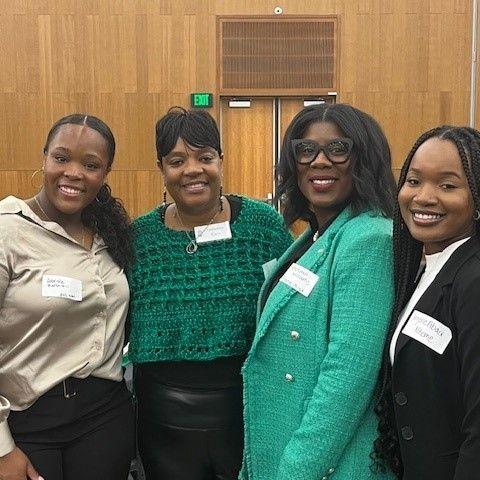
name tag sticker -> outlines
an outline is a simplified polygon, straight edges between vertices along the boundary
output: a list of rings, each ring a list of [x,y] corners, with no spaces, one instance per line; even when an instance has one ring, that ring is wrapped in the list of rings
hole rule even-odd
[[[438,353],[442,355],[452,338],[452,332],[448,327],[432,317],[416,310],[414,310],[407,323],[401,332],[418,341]]]
[[[222,222],[209,225],[205,225],[194,227],[194,231],[196,243],[201,244],[208,243],[216,241],[228,240],[232,238],[229,220],[224,222]]]
[[[82,284],[81,280],[63,276],[53,275],[44,275],[42,278],[42,296],[47,297],[54,297],[70,299],[76,301],[82,301]]]
[[[277,259],[275,258],[269,261],[268,261],[262,265],[264,276],[266,278],[271,275],[275,268],[277,263]]]
[[[319,276],[300,265],[293,263],[288,269],[285,273],[279,280],[292,288],[306,297],[308,297],[319,279]]]

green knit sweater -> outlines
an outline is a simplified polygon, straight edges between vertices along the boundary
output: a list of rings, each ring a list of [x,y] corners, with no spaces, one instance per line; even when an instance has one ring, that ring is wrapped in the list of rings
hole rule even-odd
[[[222,357],[246,354],[250,346],[254,334],[256,303],[259,291],[264,279],[262,265],[274,258],[279,258],[293,241],[278,213],[264,203],[243,198],[238,216],[231,225],[232,235],[231,240],[200,245],[197,252],[191,256],[184,250],[189,241],[185,232],[172,230],[163,225],[158,208],[135,220],[133,227],[136,262],[129,275],[131,294],[130,320],[131,326],[129,357],[135,363],[169,360],[209,360]]]

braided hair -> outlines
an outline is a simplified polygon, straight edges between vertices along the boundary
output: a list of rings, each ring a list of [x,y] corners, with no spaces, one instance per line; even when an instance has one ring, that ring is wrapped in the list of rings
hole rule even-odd
[[[122,268],[129,266],[133,263],[133,250],[130,227],[130,220],[120,200],[112,196],[110,187],[105,183],[97,194],[96,199],[84,208],[82,212],[82,221],[84,225],[100,235],[109,249],[109,253],[117,264]],[[112,165],[115,153],[115,139],[109,127],[101,120],[94,116],[76,113],[64,117],[55,122],[48,134],[43,151],[46,155],[50,144],[61,126],[70,124],[79,125],[85,125],[101,134],[106,143],[108,158],[108,169]]]
[[[391,389],[391,364],[389,354],[390,342],[396,328],[398,319],[402,311],[414,292],[416,279],[423,253],[423,243],[413,238],[408,229],[401,215],[398,201],[394,213],[393,239],[395,299],[391,322],[384,351],[378,391],[378,400],[375,410],[379,418],[379,435],[374,444],[374,452],[372,456],[377,466],[384,471],[388,466],[400,479],[403,472],[393,408],[393,395]],[[480,132],[472,128],[445,125],[430,130],[421,135],[415,143],[408,155],[401,171],[398,184],[398,193],[403,186],[413,157],[420,146],[429,139],[436,138],[452,142],[457,148],[466,177],[473,199],[475,210],[480,212]],[[480,222],[475,222],[475,234],[480,236]]]

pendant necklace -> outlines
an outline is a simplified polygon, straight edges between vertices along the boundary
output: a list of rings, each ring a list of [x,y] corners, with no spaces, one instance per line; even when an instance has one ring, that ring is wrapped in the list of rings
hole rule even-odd
[[[55,222],[50,218],[42,207],[37,198],[37,196],[34,196],[33,198],[37,206],[44,216],[49,222],[58,223],[56,222]],[[87,248],[85,246],[85,227],[82,223],[82,229],[81,244],[83,248]]]
[[[192,238],[189,233],[182,220],[179,213],[177,206],[175,204],[175,216],[178,218],[179,222],[188,238],[189,242],[185,249],[188,255],[193,255],[198,249],[197,240],[201,238],[208,228],[213,222],[217,217],[223,209],[221,207],[210,220],[203,230],[196,235],[196,237]]]

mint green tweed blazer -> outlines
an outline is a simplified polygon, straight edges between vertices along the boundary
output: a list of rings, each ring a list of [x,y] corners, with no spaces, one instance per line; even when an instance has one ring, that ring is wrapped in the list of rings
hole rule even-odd
[[[245,450],[240,480],[368,480],[394,478],[389,474],[374,474],[370,468],[373,442],[376,437],[377,420],[373,410],[373,397],[393,301],[392,247],[392,222],[369,211],[353,217],[348,206],[297,263],[318,275],[319,279],[309,296],[305,297],[281,281],[274,287],[262,311],[257,311],[257,332],[243,369],[244,391]],[[261,290],[259,304],[273,274],[312,233],[309,228],[285,253],[278,261],[275,269],[270,272]]]

